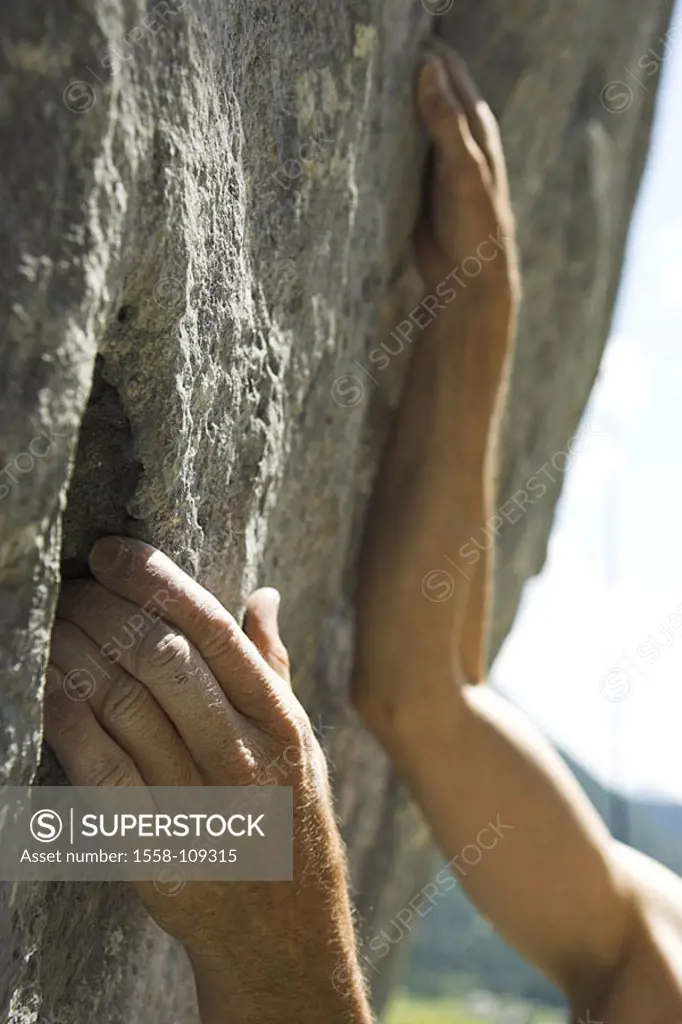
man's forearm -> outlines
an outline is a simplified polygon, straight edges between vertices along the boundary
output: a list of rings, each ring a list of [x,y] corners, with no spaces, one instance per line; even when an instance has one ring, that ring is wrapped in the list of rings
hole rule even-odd
[[[485,678],[487,632],[492,609],[492,575],[494,542],[476,544],[486,529],[492,529],[497,478],[499,427],[507,393],[516,324],[517,296],[502,279],[496,287],[487,282],[475,283],[428,326],[415,354],[394,438],[393,466],[403,464],[402,498],[412,490],[411,508],[412,522],[410,549],[404,551],[405,571],[412,565],[414,594],[422,589],[425,572],[442,566],[453,577],[452,597],[439,609],[432,604],[423,610],[433,622],[435,616],[445,620],[461,660],[462,677],[472,683]],[[486,374],[481,372],[481,360],[488,363]]]
[[[427,328],[414,355],[405,392],[375,488],[363,545],[358,614],[371,628],[359,629],[354,687],[365,719],[378,731],[397,715],[407,722],[425,705],[425,694],[417,679],[437,679],[444,665],[453,665],[461,680],[479,681],[485,673],[485,644],[490,613],[491,551],[480,551],[471,544],[493,512],[496,453],[496,422],[504,395],[499,374],[508,375],[508,341],[515,324],[515,299],[508,291],[490,292],[476,285],[476,291],[455,300]],[[475,376],[470,369],[485,349],[489,351],[490,374]],[[432,599],[425,589],[432,578],[448,587],[447,600]],[[374,685],[378,674],[396,679],[396,685]],[[411,672],[412,682],[397,686],[397,681]],[[476,555],[473,564],[466,554],[472,549]]]
[[[504,400],[510,360],[510,339],[514,336],[518,300],[509,284],[502,279],[496,284],[486,278],[474,281],[469,288],[436,314],[425,330],[413,357],[392,440],[399,458],[385,458],[386,472],[397,473],[399,464],[415,468],[425,463],[447,471],[442,504],[452,505],[448,489],[455,483],[460,485],[470,466],[472,484],[480,485],[484,460],[491,440],[498,428],[498,412]],[[454,482],[453,466],[458,468]]]

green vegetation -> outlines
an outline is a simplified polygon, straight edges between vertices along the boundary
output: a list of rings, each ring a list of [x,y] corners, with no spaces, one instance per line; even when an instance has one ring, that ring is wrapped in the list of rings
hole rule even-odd
[[[539,1009],[527,1003],[512,1001],[506,1008],[514,1016],[506,1016],[501,1008],[499,1014],[484,1017],[467,1010],[461,1001],[453,998],[425,999],[411,998],[401,992],[391,1003],[384,1024],[489,1024],[500,1020],[516,1021],[520,1024],[561,1024],[566,1018],[554,1009]]]
[[[482,1018],[472,1016],[458,1007],[457,1003],[452,1000],[420,1000],[405,998],[398,998],[392,1003],[386,1018],[386,1024],[481,1024]]]

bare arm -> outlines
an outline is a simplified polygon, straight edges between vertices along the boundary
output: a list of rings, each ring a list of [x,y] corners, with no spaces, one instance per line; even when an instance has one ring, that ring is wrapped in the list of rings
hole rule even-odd
[[[446,294],[439,286],[456,269],[465,284],[426,329],[415,354],[407,387],[376,486],[360,566],[354,697],[361,714],[396,762],[426,816],[435,837],[473,900],[505,937],[565,990],[573,1001],[577,1019],[606,1005],[615,1024],[642,1019],[673,1023],[682,1011],[682,961],[675,905],[681,906],[679,881],[670,876],[655,891],[642,866],[660,882],[663,869],[644,858],[628,863],[558,755],[505,701],[478,684],[485,675],[491,576],[489,560],[472,542],[492,514],[500,414],[508,380],[518,298],[516,257],[504,162],[496,125],[457,58],[444,49],[425,68],[420,83],[420,108],[435,147],[429,203],[417,235],[418,260],[429,294]],[[494,259],[484,262],[480,243],[497,235],[507,240]],[[634,993],[643,988],[648,1012],[633,1017]],[[478,257],[482,270],[467,279],[461,270]],[[469,843],[478,850],[471,865],[462,854]]]

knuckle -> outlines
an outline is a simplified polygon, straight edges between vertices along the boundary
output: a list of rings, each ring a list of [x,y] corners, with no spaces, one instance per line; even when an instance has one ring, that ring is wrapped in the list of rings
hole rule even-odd
[[[178,672],[185,668],[191,657],[191,645],[184,635],[173,631],[167,624],[160,622],[142,639],[135,657],[135,673],[140,679],[157,677]]]
[[[206,656],[213,656],[214,650],[218,657],[229,649],[238,644],[242,631],[236,619],[211,594],[207,594],[205,598],[186,608],[186,613],[191,635],[197,636],[199,645]]]
[[[215,600],[208,594],[203,598],[194,601],[185,608],[185,614],[189,623],[191,628],[200,632],[207,628],[207,624],[215,617]]]
[[[147,689],[130,676],[120,674],[107,690],[102,700],[101,709],[102,716],[108,723],[125,725],[143,712],[149,704],[150,696]]]
[[[236,620],[228,613],[223,610],[220,616],[211,613],[206,609],[203,614],[198,617],[197,627],[201,640],[200,645],[203,656],[207,660],[220,660],[232,658],[236,650],[243,646],[242,642],[244,635]]]

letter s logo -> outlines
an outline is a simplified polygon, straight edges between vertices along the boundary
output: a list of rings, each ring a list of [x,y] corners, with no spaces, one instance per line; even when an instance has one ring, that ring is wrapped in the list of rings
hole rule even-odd
[[[49,809],[44,809],[33,814],[30,823],[30,830],[33,837],[40,842],[52,842],[58,838],[62,831],[63,827],[63,823],[59,815],[56,811]]]

